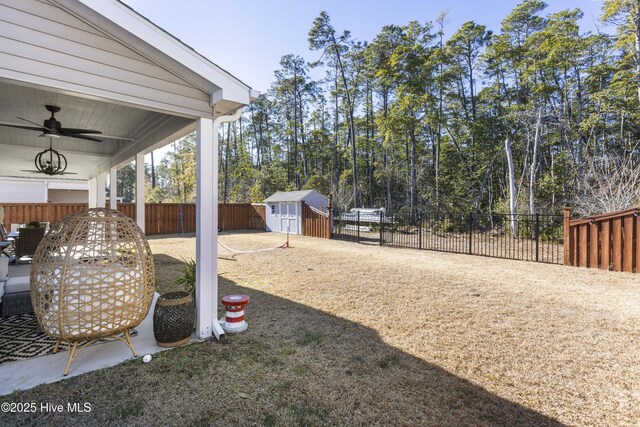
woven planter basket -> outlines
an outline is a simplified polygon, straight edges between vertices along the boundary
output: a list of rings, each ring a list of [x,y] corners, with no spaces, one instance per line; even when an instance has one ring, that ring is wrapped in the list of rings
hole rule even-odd
[[[33,307],[43,331],[51,338],[69,343],[71,349],[65,375],[74,359],[78,342],[89,343],[99,339],[112,336],[123,340],[136,355],[128,330],[139,325],[146,316],[152,303],[155,289],[155,274],[152,254],[144,234],[132,219],[115,210],[97,208],[83,211],[67,217],[53,226],[38,247],[32,263],[31,276],[31,295]]]
[[[195,304],[192,295],[183,291],[178,291],[161,295],[157,300],[154,312],[153,321],[154,336],[159,346],[166,347],[177,347],[187,343],[191,336],[194,328],[195,314]]]

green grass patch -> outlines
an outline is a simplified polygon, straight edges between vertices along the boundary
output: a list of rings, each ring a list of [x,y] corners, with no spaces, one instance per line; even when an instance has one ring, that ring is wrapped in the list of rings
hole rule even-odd
[[[383,357],[383,358],[378,361],[378,365],[383,369],[387,369],[392,366],[398,364],[398,356],[394,354],[390,354]]]
[[[136,400],[131,400],[126,403],[123,407],[121,407],[119,412],[122,419],[126,419],[130,417],[137,417],[142,415],[143,411],[143,404]]]
[[[315,344],[319,345],[322,341],[324,337],[322,333],[313,331],[303,330],[300,337],[296,341],[298,345],[302,346],[306,346],[311,344]]]
[[[270,391],[275,394],[278,393],[285,393],[291,390],[293,386],[293,381],[284,381],[276,384],[271,387],[270,386]]]
[[[280,351],[279,355],[283,356],[287,356],[295,354],[297,350],[295,348],[291,347],[286,347]]]
[[[360,355],[356,355],[351,358],[351,361],[357,364],[364,364],[365,362],[365,361],[364,357]]]
[[[267,427],[273,427],[277,425],[277,419],[276,415],[272,414],[268,414],[264,417],[263,421],[263,425]]]
[[[304,400],[295,404],[290,407],[299,426],[303,426],[314,425],[320,423],[326,423],[328,416],[327,410],[323,407]]]

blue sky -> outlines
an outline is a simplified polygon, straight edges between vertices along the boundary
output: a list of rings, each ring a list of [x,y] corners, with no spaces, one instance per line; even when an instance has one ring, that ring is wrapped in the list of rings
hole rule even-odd
[[[289,53],[300,55],[309,61],[317,59],[320,53],[308,50],[307,34],[314,20],[323,9],[328,12],[337,31],[350,30],[354,38],[363,41],[371,41],[385,24],[405,25],[412,20],[423,22],[435,20],[441,11],[448,10],[448,24],[445,30],[449,35],[457,30],[463,22],[472,20],[494,31],[499,31],[501,21],[519,1],[505,0],[452,0],[448,1],[414,0],[240,0],[232,1],[204,0],[122,0],[128,5],[255,89],[264,92],[269,88],[282,56]],[[548,0],[547,13],[569,8],[579,8],[585,13],[581,24],[585,30],[595,31],[603,0]]]

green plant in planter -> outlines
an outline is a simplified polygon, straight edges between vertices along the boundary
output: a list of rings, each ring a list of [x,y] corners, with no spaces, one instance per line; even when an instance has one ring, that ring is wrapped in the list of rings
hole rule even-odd
[[[182,272],[182,276],[175,280],[174,284],[177,286],[181,286],[184,290],[192,295],[195,300],[196,276],[196,262],[192,259],[186,260],[185,261],[183,257],[184,263],[181,272]]]
[[[33,222],[29,222],[27,226],[29,228],[40,228],[41,225],[40,224],[38,221],[31,221]]]

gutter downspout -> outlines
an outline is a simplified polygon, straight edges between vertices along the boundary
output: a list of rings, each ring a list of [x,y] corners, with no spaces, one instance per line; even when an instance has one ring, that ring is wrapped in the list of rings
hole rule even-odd
[[[218,212],[218,201],[217,199],[213,205],[214,210],[213,219],[214,234],[216,239],[216,248],[215,253],[216,261],[215,265],[216,269],[215,273],[216,277],[214,293],[214,299],[212,332],[218,341],[225,333],[220,324],[225,321],[224,316],[218,320],[218,304],[217,265]],[[243,107],[241,107],[231,114],[217,117],[213,122],[213,135],[214,151],[217,162],[219,128],[222,124],[236,121],[241,116]],[[216,163],[216,168],[214,176],[214,186],[217,195],[218,183],[218,168]]]

